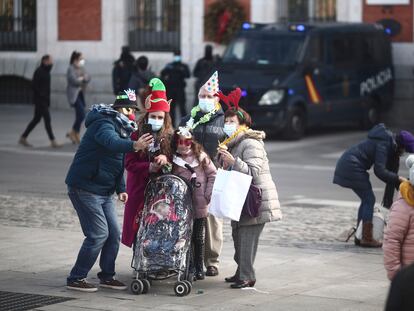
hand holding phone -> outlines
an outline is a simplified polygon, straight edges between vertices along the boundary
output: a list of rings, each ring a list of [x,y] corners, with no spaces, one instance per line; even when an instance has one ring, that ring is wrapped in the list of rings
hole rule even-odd
[[[143,136],[145,134],[152,134],[152,125],[150,124],[143,124],[143,134],[142,132]]]

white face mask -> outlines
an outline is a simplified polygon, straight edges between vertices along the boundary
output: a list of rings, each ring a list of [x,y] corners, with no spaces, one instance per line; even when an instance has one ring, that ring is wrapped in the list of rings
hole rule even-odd
[[[229,123],[231,124],[225,124],[223,130],[225,134],[229,137],[232,136],[237,129],[237,125],[233,123]]]
[[[162,127],[164,123],[164,119],[160,120],[155,119],[151,118],[148,118],[148,124],[149,124],[152,126],[152,130],[155,132],[159,131]]]
[[[200,98],[199,100],[199,104],[198,104],[201,110],[201,111],[206,113],[212,111],[215,107],[215,99],[213,98]]]
[[[85,66],[85,59],[81,59],[79,62],[79,66],[81,67]]]

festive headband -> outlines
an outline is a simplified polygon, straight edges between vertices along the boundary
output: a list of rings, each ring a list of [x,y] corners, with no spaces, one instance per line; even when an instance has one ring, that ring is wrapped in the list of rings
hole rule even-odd
[[[178,135],[186,137],[187,139],[192,138],[192,135],[190,129],[186,127],[179,127],[177,133]]]
[[[226,96],[220,90],[217,94],[218,97],[225,103],[229,110],[230,109],[234,109],[243,120],[245,118],[243,114],[239,109],[239,102],[242,95],[241,88],[237,88],[232,91]]]

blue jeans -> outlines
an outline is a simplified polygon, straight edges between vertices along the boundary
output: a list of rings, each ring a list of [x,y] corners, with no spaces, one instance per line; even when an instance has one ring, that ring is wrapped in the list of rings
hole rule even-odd
[[[115,205],[111,196],[102,196],[72,187],[68,187],[68,195],[78,215],[82,230],[85,238],[78,255],[76,262],[67,279],[68,282],[85,278],[95,263],[100,252],[100,266],[101,270],[98,274],[99,279],[104,280],[111,280],[115,274],[115,261],[118,253],[120,242],[120,232]]]
[[[352,189],[357,195],[361,200],[361,203],[358,212],[358,225],[361,219],[364,222],[368,221],[372,221],[375,202],[375,196],[372,189],[370,189],[372,188],[364,190],[360,189]]]
[[[75,112],[75,121],[72,127],[75,132],[79,133],[80,131],[81,125],[85,118],[85,108],[86,106],[83,93],[84,92],[80,91],[76,100],[74,104]]]

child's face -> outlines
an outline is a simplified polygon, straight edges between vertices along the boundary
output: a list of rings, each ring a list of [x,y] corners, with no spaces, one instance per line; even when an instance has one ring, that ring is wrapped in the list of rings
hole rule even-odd
[[[187,138],[184,136],[179,135],[177,139],[177,153],[184,155],[188,154],[191,150],[192,142],[192,138]]]

